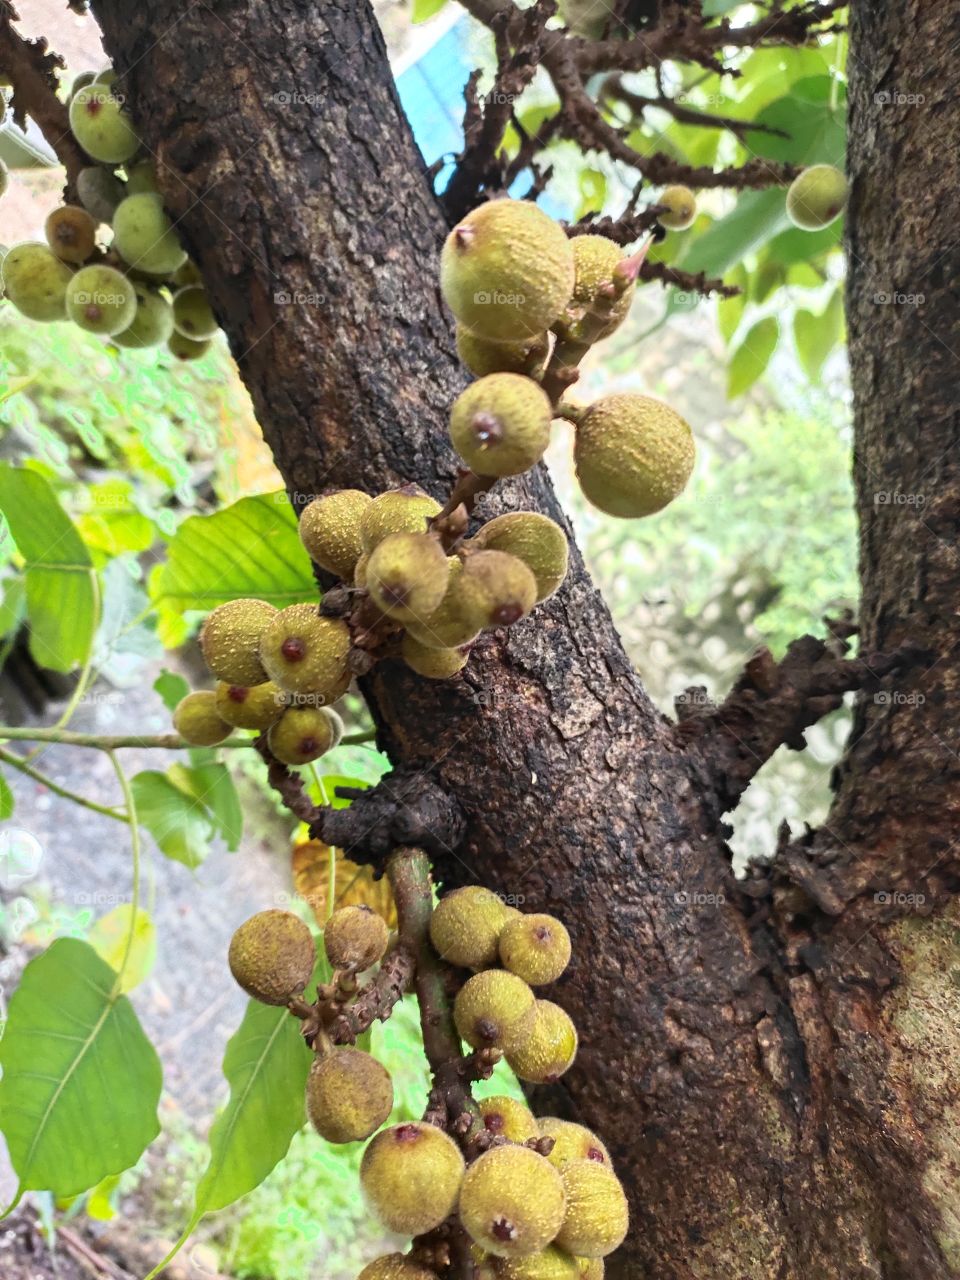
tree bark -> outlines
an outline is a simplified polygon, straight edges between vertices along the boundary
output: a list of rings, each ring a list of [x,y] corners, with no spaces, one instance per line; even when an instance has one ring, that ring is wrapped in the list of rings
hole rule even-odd
[[[883,13],[855,8],[852,47],[851,347],[857,396],[857,476],[863,526],[865,652],[917,642],[940,661],[923,677],[898,679],[898,693],[926,690],[927,703],[862,704],[829,824],[744,885],[732,881],[722,815],[762,761],[743,767],[735,789],[721,764],[745,723],[708,716],[675,726],[651,706],[575,550],[567,584],[528,620],[479,643],[461,680],[424,682],[397,662],[382,662],[362,684],[384,748],[405,776],[421,775],[452,798],[466,819],[466,837],[436,859],[446,882],[480,881],[569,923],[576,960],[556,993],[582,1033],[579,1061],[544,1104],[577,1114],[609,1142],[632,1199],[632,1236],[606,1269],[610,1278],[931,1277],[958,1274],[956,1156],[950,1109],[957,1106],[953,908],[940,903],[951,882],[956,733],[945,694],[955,679],[956,357],[943,348],[956,307],[951,203],[956,192],[957,103],[947,98],[957,17],[931,1],[890,0]],[[376,491],[413,479],[442,500],[456,475],[445,426],[449,404],[464,382],[436,285],[443,224],[394,90],[381,36],[364,0],[217,0],[189,7],[174,0],[96,0],[95,9],[179,230],[197,260],[294,503],[338,485]],[[520,505],[564,520],[541,469],[482,500],[484,517]],[[743,698],[759,724],[794,695],[785,675],[764,664],[746,677]],[[918,278],[929,296],[922,312],[869,305],[870,293]],[[923,513],[872,505],[870,487],[899,484],[931,495]],[[871,96],[886,86],[927,94],[926,110],[874,109]],[[799,712],[763,742],[767,753],[811,721]],[[873,892],[908,885],[925,902],[874,902]]]

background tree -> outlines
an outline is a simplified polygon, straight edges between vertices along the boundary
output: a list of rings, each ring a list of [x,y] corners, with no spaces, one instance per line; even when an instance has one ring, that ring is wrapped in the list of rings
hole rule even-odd
[[[799,640],[780,663],[760,652],[718,708],[688,692],[674,724],[656,711],[625,660],[607,614],[576,557],[564,589],[521,629],[487,640],[457,685],[425,684],[396,663],[382,663],[360,682],[395,772],[345,812],[312,815],[318,833],[366,859],[381,860],[395,843],[422,842],[448,884],[472,878],[565,915],[579,961],[562,990],[584,1046],[552,1107],[566,1106],[607,1136],[631,1191],[635,1230],[608,1275],[945,1276],[957,1270],[953,997],[955,852],[949,828],[957,760],[948,699],[955,659],[954,435],[956,359],[948,344],[955,245],[948,219],[957,173],[941,142],[959,133],[948,89],[958,19],[941,8],[898,1],[880,11],[853,6],[850,36],[848,317],[854,384],[862,600],[857,657],[845,656],[854,627],[838,622],[829,641]],[[356,4],[318,14],[309,5],[125,6],[102,0],[94,7],[177,224],[198,263],[295,506],[332,484],[376,491],[412,478],[442,499],[457,477],[445,430],[449,402],[464,383],[435,287],[436,256],[448,221],[532,166],[555,134],[615,156],[648,181],[757,189],[755,235],[793,169],[774,157],[714,168],[642,149],[642,125],[650,110],[686,110],[665,84],[652,104],[624,89],[621,73],[676,65],[720,74],[733,50],[807,41],[839,6],[772,4],[735,31],[700,4],[611,20],[597,40],[550,28],[546,7],[469,6],[498,39],[497,93],[468,99],[467,146],[440,206],[403,120],[372,14]],[[852,689],[863,689],[827,823],[781,846],[742,883],[732,879],[724,818],[778,746],[803,746],[803,732]],[[528,505],[561,519],[545,474],[505,483],[483,500],[485,514]],[[560,106],[534,131],[507,110],[541,65],[550,75]],[[696,264],[658,261],[644,271],[693,292],[709,287]],[[309,83],[316,103],[307,115],[278,109],[276,94]],[[632,241],[654,215],[636,208],[602,229]],[[276,295],[322,292],[324,308],[285,308]],[[10,68],[20,105],[40,119],[40,107]],[[502,154],[508,125],[519,143]],[[923,311],[898,299],[923,294]]]

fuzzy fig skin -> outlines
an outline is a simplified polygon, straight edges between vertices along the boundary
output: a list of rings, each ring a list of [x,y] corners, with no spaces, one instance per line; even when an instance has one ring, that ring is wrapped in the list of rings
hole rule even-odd
[[[176,707],[173,714],[173,726],[182,737],[193,746],[211,746],[224,740],[230,734],[230,725],[221,718],[218,711],[215,694],[211,691],[195,691],[185,696]]]
[[[388,1119],[393,1106],[393,1084],[389,1073],[383,1065],[370,1054],[351,1047],[337,1049],[314,1060],[308,1078],[306,1089],[307,1114],[316,1131],[328,1142],[340,1144],[363,1140],[369,1137]]]
[[[280,1006],[301,995],[312,975],[316,957],[314,941],[308,927],[293,913],[271,908],[253,916],[237,929],[231,940],[228,956],[229,966],[236,981],[250,995],[264,1004]]]
[[[480,969],[496,964],[498,943],[502,931],[511,918],[507,908],[493,892],[480,886],[466,886],[446,894],[438,903],[431,917],[430,938],[435,949],[446,962],[465,968]]]
[[[358,490],[344,489],[314,499],[303,509],[299,524],[299,536],[307,552],[315,563],[346,582],[350,582],[363,551],[361,524],[363,514],[373,501],[369,495]]]
[[[225,682],[249,687],[263,683],[267,678],[259,658],[259,646],[266,627],[278,612],[269,602],[251,598],[240,598],[215,608],[206,618],[200,632],[200,644],[205,662],[214,676]]]
[[[524,1257],[539,1253],[556,1238],[564,1219],[566,1199],[560,1174],[548,1161],[530,1148],[508,1144],[490,1148],[468,1167],[460,1193],[459,1218],[473,1241],[496,1257]]]
[[[445,301],[458,321],[474,335],[494,342],[531,342],[551,327],[570,299],[574,283],[573,251],[563,229],[538,207],[526,201],[502,200],[489,202],[472,211],[449,234],[441,255],[441,287]]]
[[[366,1149],[361,1163],[360,1180],[366,1200],[378,1220],[389,1229],[408,1236],[418,1235],[433,1230],[450,1214],[456,1204],[464,1174],[464,1159],[457,1145],[446,1133],[431,1125],[420,1122],[408,1122],[389,1127],[374,1137]]]
[[[574,456],[578,478],[585,497],[600,510],[620,518],[638,518],[660,511],[682,492],[693,470],[696,449],[688,423],[665,403],[645,395],[618,393],[596,400],[579,420],[576,429]]]
[[[566,1212],[555,1242],[568,1252],[581,1257],[604,1257],[616,1250],[625,1239],[629,1225],[629,1211],[626,1196],[618,1178],[609,1167],[590,1160],[570,1162],[562,1168],[561,1176],[566,1198]]]
[[[383,956],[388,945],[389,931],[386,923],[381,916],[368,907],[361,905],[350,905],[334,911],[328,920],[324,929],[324,943],[327,956],[333,968],[362,971],[377,963]]]

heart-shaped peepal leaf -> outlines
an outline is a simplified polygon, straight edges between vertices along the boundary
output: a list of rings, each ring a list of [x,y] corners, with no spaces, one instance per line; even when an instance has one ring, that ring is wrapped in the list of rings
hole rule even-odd
[[[117,975],[87,942],[63,937],[29,963],[10,1002],[7,1026],[0,1047],[0,1123],[19,1182],[16,1201],[28,1190],[48,1190],[58,1199],[73,1196],[98,1185],[103,1179],[132,1167],[159,1132],[157,1112],[162,1082],[161,1065],[127,997],[118,992]]]

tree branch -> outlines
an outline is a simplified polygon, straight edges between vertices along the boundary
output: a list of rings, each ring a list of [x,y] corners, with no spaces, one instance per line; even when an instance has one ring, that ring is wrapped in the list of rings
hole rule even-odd
[[[20,17],[8,0],[0,0],[0,70],[8,76],[13,87],[12,112],[15,123],[24,129],[27,115],[34,120],[66,169],[68,190],[72,190],[79,171],[89,163],[70,130],[67,108],[58,98],[56,69],[66,67],[62,57],[49,51],[46,39],[26,40],[11,25]]]
[[[464,123],[465,146],[458,159],[457,167],[440,200],[450,224],[458,222],[479,200],[483,191],[502,191],[506,184],[506,161],[500,152],[505,130],[514,114],[514,106],[534,77],[538,63],[537,54],[547,21],[556,11],[556,0],[536,0],[535,4],[523,11],[520,20],[511,23],[510,5],[491,14],[490,27],[494,37],[498,67],[492,90],[481,99],[476,94],[479,72],[472,73],[465,90],[466,108]]]
[[[808,635],[793,642],[779,664],[767,648],[761,648],[748,663],[741,677],[721,704],[716,708],[702,687],[691,687],[676,699],[679,733],[702,758],[719,800],[719,813],[732,810],[756,773],[782,744],[796,751],[805,749],[804,731],[842,703],[844,693],[880,689],[883,678],[926,661],[933,661],[935,656],[917,646],[905,645],[893,652],[847,659],[821,639]]]
[[[327,1034],[335,1044],[352,1044],[376,1021],[387,1021],[394,1008],[412,986],[416,967],[416,955],[414,947],[404,930],[404,923],[401,918],[400,937],[395,947],[384,959],[374,979],[362,988],[354,1001],[343,1009],[327,1028]]]

